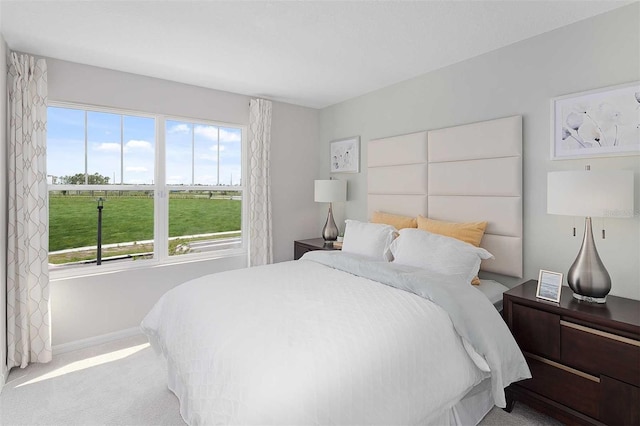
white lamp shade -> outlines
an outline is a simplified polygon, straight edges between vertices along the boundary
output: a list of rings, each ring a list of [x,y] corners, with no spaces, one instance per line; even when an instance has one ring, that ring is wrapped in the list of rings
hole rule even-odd
[[[592,217],[607,217],[620,218],[633,216],[634,200],[634,171],[618,171],[569,171],[549,172],[547,186],[547,212],[551,214]]]
[[[314,194],[315,202],[341,202],[346,201],[346,195],[347,185],[346,181],[340,180],[315,180],[315,187]]]

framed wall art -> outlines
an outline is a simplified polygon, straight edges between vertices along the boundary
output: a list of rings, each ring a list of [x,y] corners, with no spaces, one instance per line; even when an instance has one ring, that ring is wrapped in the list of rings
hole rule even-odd
[[[640,155],[640,81],[627,84],[558,97],[551,100],[551,159],[555,160],[628,155]]]
[[[359,158],[360,156],[360,136],[343,139],[334,141],[330,143],[330,165],[331,163],[330,172],[333,173],[358,173],[360,164]]]

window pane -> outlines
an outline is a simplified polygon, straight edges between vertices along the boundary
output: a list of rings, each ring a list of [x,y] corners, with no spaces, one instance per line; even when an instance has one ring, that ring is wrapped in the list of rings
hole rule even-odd
[[[241,247],[241,212],[242,194],[238,191],[188,191],[172,190],[169,197],[169,255],[206,252]]]
[[[75,267],[85,265],[96,265],[98,222],[98,198],[105,198],[102,211],[102,265],[122,261],[153,257],[154,207],[154,191],[49,191],[49,262],[57,269],[65,267]]]
[[[192,124],[168,120],[166,122],[166,132],[165,136],[166,144],[166,180],[167,184],[176,185],[192,185],[192,159],[193,155],[192,142],[192,132],[193,128]]]
[[[202,125],[195,125],[194,130],[194,185],[218,185],[218,128],[214,126]]]
[[[47,121],[47,162],[48,184],[84,183],[85,163],[85,150],[84,111],[74,109],[49,107]]]
[[[152,118],[67,108],[50,107],[48,129],[48,180],[50,184],[50,266],[54,269],[96,265],[99,256],[102,264],[154,257],[154,204],[157,142],[156,121]],[[242,163],[242,129],[186,121],[166,120],[164,131],[166,172],[165,180],[169,190],[169,255],[205,252],[242,247],[242,191],[225,191],[208,189],[213,186],[241,185]],[[72,190],[56,189],[55,184],[115,184],[148,185],[149,191],[118,190],[98,191],[85,186]],[[201,191],[182,190],[180,185],[200,185]],[[98,250],[98,212],[101,216],[101,246]],[[99,211],[98,207],[100,198],[105,199]]]
[[[122,183],[121,164],[121,155],[122,151],[121,134],[121,115],[106,113],[87,111],[87,118],[88,160],[88,184],[97,184]]]
[[[129,184],[154,184],[155,142],[155,120],[150,118],[131,116],[123,116],[123,123],[124,147],[124,183]]]
[[[220,161],[219,165],[220,171],[220,185],[241,185],[242,159],[242,136],[241,129],[235,128],[226,128],[220,127]]]

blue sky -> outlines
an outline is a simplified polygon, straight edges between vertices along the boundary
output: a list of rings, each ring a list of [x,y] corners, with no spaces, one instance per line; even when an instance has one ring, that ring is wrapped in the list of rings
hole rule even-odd
[[[241,176],[241,129],[230,128],[166,120],[166,164],[167,184],[191,184],[194,175],[194,184],[213,185],[239,185]],[[154,118],[125,115],[122,121],[122,143],[121,138],[121,115],[89,111],[87,115],[87,170],[89,174],[97,173],[109,177],[111,183],[138,184],[152,184],[154,180],[154,163],[156,144]],[[47,130],[47,174],[55,176],[73,175],[77,173],[84,173],[85,153],[85,128],[84,111],[65,108],[49,107]],[[121,154],[124,161],[121,168]]]

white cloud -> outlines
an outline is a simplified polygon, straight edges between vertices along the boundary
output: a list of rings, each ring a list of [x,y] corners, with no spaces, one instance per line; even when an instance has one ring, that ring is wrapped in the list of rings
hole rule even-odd
[[[218,136],[218,129],[217,127],[201,125],[197,125],[194,129],[194,134],[202,136],[213,141],[216,141]]]
[[[202,136],[212,141],[217,141],[219,136],[220,143],[232,143],[241,141],[241,133],[239,130],[235,131],[236,130],[231,131],[224,128],[220,128],[213,126],[200,125],[196,125],[194,129],[194,134]]]
[[[128,152],[130,150],[141,150],[153,152],[153,147],[151,143],[147,141],[143,140],[129,140],[125,145],[125,152]]]
[[[241,134],[239,130],[237,131],[231,131],[224,128],[220,128],[213,126],[197,125],[199,126],[195,126],[194,133],[202,136],[213,141],[218,141],[218,130],[219,132],[220,142],[224,143],[235,142],[240,142],[241,138]]]
[[[216,145],[212,145],[210,148],[210,150],[215,152],[216,151],[218,150],[218,146]],[[225,147],[221,145],[219,147],[219,151],[221,152],[225,150]]]
[[[127,153],[132,151],[136,151],[153,152],[153,147],[152,143],[144,140],[129,140],[124,146],[124,152]],[[120,153],[121,144],[116,142],[104,142],[102,143],[97,143],[93,144],[93,149],[97,151],[115,153]]]
[[[121,148],[121,147],[120,143],[113,143],[103,142],[105,143],[101,143],[93,144],[94,149],[97,151],[110,152],[115,153],[119,153]]]
[[[240,142],[241,140],[241,132],[239,131],[234,131],[232,132],[222,128],[220,130],[220,142],[226,143],[233,142]]]
[[[130,172],[137,172],[135,173],[142,172],[147,172],[148,170],[146,167],[142,166],[127,166],[125,169],[125,171]]]
[[[168,133],[183,133],[187,134],[190,133],[190,126],[186,124],[178,124],[173,126],[168,129]]]

